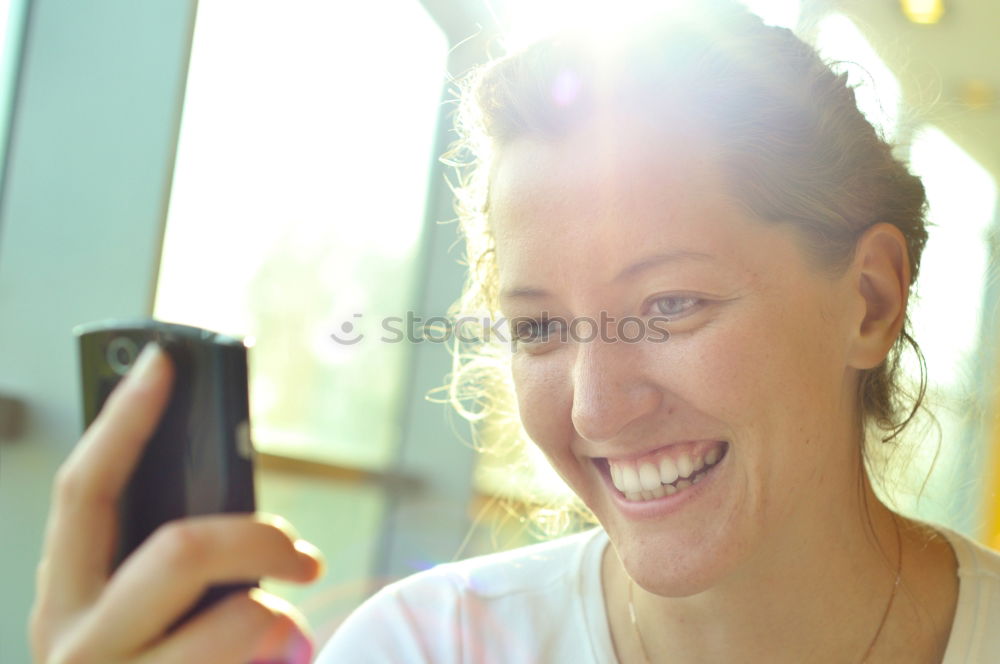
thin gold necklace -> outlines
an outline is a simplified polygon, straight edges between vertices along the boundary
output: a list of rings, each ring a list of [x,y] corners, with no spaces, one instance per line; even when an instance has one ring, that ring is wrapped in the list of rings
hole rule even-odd
[[[898,523],[893,515],[897,539],[898,559],[895,580],[890,596],[878,627],[868,647],[859,664],[866,664],[866,663],[878,640],[885,625],[896,595],[901,578],[902,557],[901,540],[900,532]],[[633,600],[633,582],[631,576],[628,576],[628,606],[630,620],[645,664],[652,664],[639,628]]]

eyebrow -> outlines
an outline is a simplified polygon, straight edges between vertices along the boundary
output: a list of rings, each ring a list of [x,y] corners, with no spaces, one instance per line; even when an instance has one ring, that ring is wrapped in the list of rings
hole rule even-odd
[[[705,262],[714,260],[713,256],[699,252],[684,250],[677,250],[675,251],[652,255],[627,267],[618,274],[613,281],[618,282],[636,277],[637,275],[650,269],[661,265],[667,263],[689,260],[700,261]]]
[[[657,254],[647,257],[625,268],[614,278],[613,282],[619,282],[629,279],[633,279],[640,274],[651,269],[668,263],[689,260],[708,262],[715,260],[711,255],[699,252],[683,250],[678,250],[669,252]],[[501,291],[500,300],[519,299],[536,299],[548,296],[549,292],[542,289],[527,287],[514,287]]]

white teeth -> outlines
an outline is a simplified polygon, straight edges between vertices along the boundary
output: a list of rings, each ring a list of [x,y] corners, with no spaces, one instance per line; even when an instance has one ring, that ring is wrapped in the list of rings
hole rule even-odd
[[[660,475],[656,468],[651,463],[643,463],[638,470],[639,480],[643,490],[647,491],[651,491],[662,485]]]
[[[625,466],[621,468],[622,478],[622,486],[620,490],[627,494],[630,493],[637,493],[643,489],[637,472],[632,466]]]
[[[613,483],[619,491],[623,491],[622,473],[621,469],[618,465],[610,464],[610,470]]]
[[[667,456],[661,458],[658,469],[653,463],[645,462],[636,467],[627,463],[620,465],[609,462],[610,475],[614,486],[631,501],[650,500],[673,494],[687,488],[700,481],[704,476],[704,472],[719,461],[722,455],[720,448],[715,447],[702,456],[693,456],[687,452],[680,454],[676,461]]]
[[[689,477],[693,471],[693,463],[690,457],[687,453],[682,453],[677,462],[678,476],[684,478]]]
[[[662,484],[671,484],[677,479],[678,475],[676,466],[672,460],[668,457],[664,457],[660,463],[660,480]]]

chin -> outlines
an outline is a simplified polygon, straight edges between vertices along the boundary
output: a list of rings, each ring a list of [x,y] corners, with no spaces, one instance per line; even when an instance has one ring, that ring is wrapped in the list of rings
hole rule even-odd
[[[580,494],[604,528],[619,559],[630,577],[648,592],[667,597],[686,597],[698,594],[719,585],[733,573],[748,552],[748,514],[756,511],[748,503],[739,472],[726,447],[722,456],[699,481],[662,497],[648,496],[639,501],[631,500],[616,487],[606,463],[594,462],[596,480],[581,486],[587,490]]]
[[[720,547],[704,542],[702,547],[673,542],[656,541],[661,538],[641,539],[633,538],[620,545],[612,539],[613,546],[629,576],[646,591],[665,597],[687,597],[699,594],[716,586],[727,577],[735,563],[726,556],[719,556]]]

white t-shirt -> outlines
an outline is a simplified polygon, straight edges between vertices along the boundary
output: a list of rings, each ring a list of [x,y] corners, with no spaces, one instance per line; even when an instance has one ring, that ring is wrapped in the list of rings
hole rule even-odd
[[[391,584],[374,595],[347,619],[319,653],[315,664],[409,663],[463,664],[616,664],[601,588],[601,558],[608,541],[604,530],[597,528],[568,537],[511,551],[441,565]],[[1000,664],[1000,555],[957,533],[937,527],[950,541],[956,553],[960,583],[955,618],[943,664]]]

